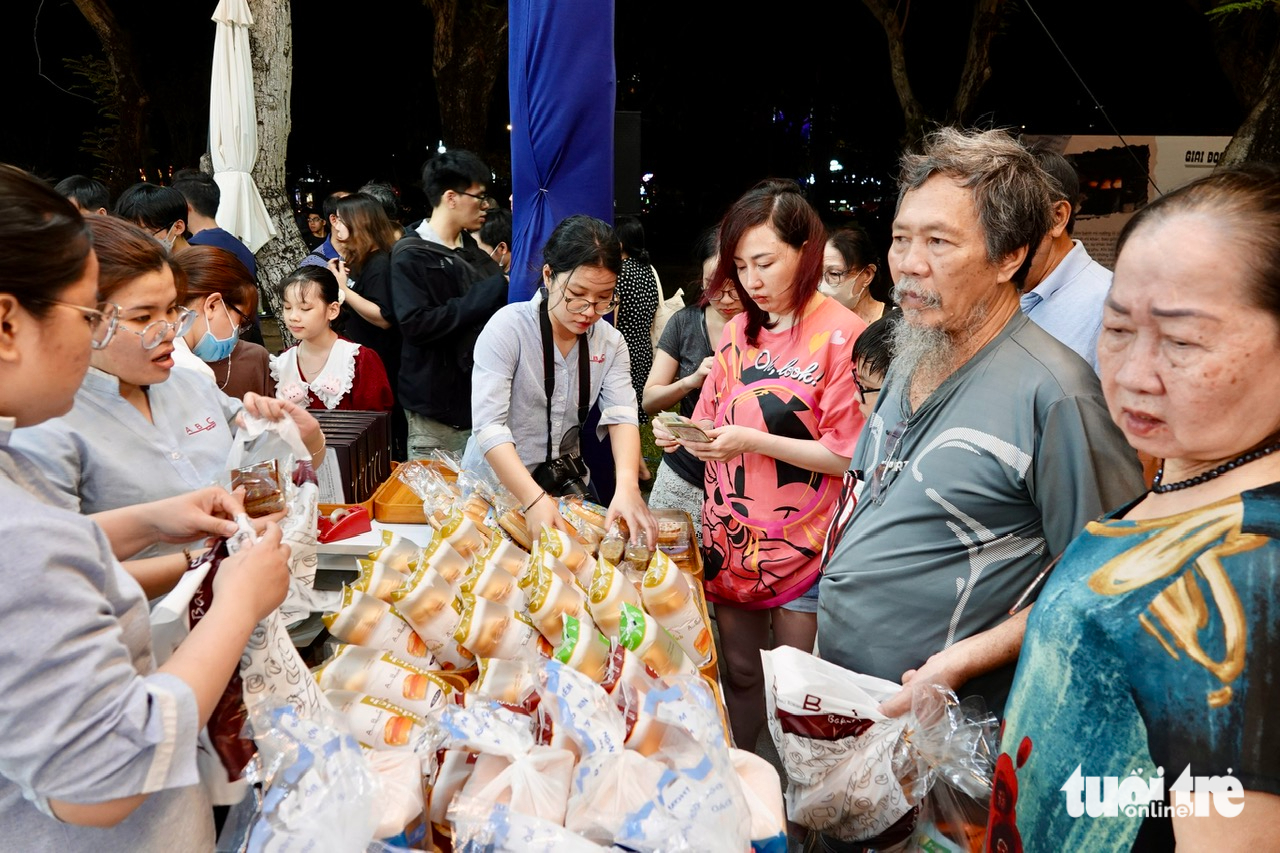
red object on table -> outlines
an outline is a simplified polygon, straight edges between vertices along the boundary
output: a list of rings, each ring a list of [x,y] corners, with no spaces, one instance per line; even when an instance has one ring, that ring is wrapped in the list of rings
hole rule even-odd
[[[362,506],[352,506],[336,523],[326,516],[322,514],[318,516],[318,538],[320,542],[325,543],[341,540],[372,531],[371,520],[367,509]]]

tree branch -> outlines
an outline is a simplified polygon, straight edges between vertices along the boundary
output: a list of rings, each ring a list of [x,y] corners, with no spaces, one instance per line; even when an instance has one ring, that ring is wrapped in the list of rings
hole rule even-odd
[[[954,121],[963,122],[967,120],[981,90],[991,77],[990,56],[991,45],[1000,23],[1000,12],[1005,0],[978,0],[975,6],[973,19],[965,62],[950,116]]]
[[[913,92],[908,76],[902,24],[895,10],[884,0],[862,0],[864,5],[882,26],[888,42],[892,80],[903,112],[908,139],[919,137],[927,120],[925,111]]]

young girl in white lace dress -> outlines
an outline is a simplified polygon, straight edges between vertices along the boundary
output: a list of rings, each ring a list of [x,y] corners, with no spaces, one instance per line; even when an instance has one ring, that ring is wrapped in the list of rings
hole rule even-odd
[[[279,285],[283,317],[287,328],[300,342],[272,359],[272,375],[276,382],[276,396],[308,408],[390,411],[393,405],[393,397],[384,366],[376,352],[340,336],[332,326],[342,312],[338,281],[330,269],[306,265],[287,277]]]

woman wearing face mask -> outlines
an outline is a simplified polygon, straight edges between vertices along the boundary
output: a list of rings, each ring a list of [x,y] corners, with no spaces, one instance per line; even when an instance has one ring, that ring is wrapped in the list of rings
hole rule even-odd
[[[117,560],[149,542],[233,533],[236,525],[210,512],[235,513],[243,508],[218,488],[87,518],[63,508],[55,489],[9,439],[17,426],[30,429],[71,409],[91,356],[119,334],[113,305],[97,303],[98,264],[81,214],[47,185],[12,167],[0,166],[0,507],[0,539],[7,555],[0,562],[0,621],[5,627],[4,666],[0,668],[0,728],[7,734],[0,746],[0,817],[9,849],[129,851],[213,850],[214,832],[209,801],[198,775],[196,738],[217,704],[257,622],[282,602],[288,585],[287,553],[273,524],[262,540],[220,563],[211,608],[163,666],[154,665],[146,596]]]
[[[673,315],[662,335],[654,355],[653,366],[645,383],[642,406],[651,416],[678,403],[681,416],[691,417],[698,403],[703,384],[714,362],[713,348],[720,340],[725,324],[744,309],[736,288],[729,280],[717,282],[714,276],[719,263],[717,232],[713,227],[701,236],[696,252],[700,267],[701,295],[695,304],[685,307]],[[705,463],[680,447],[663,456],[649,498],[650,506],[687,510],[695,521],[695,532],[700,543],[702,507],[705,500]]]
[[[885,312],[889,289],[879,255],[870,236],[860,226],[855,225],[834,230],[829,236],[823,256],[823,277],[818,290],[836,300],[859,316],[867,324],[875,323]]]
[[[167,497],[227,480],[226,464],[241,411],[273,419],[290,417],[296,422],[316,465],[323,459],[324,438],[315,419],[304,410],[285,402],[248,393],[242,403],[223,394],[210,379],[190,371],[173,369],[174,340],[197,326],[197,315],[182,304],[185,276],[163,247],[143,231],[119,219],[94,216],[88,222],[99,264],[99,294],[119,307],[119,329],[109,344],[95,353],[70,413],[16,433],[10,441],[38,462],[49,480],[82,512],[96,512]],[[139,556],[147,557],[177,550],[180,546],[156,546]]]
[[[568,483],[547,473],[565,471],[567,461],[577,458],[582,408],[600,404],[600,431],[610,436],[618,484],[605,523],[624,518],[635,540],[643,533],[651,544],[656,542],[656,525],[640,493],[639,475],[641,460],[636,397],[631,386],[626,344],[618,330],[597,321],[616,307],[615,285],[622,263],[619,241],[611,226],[593,217],[578,214],[560,222],[544,246],[543,288],[531,301],[503,306],[483,329],[475,347],[472,396],[473,434],[464,453],[463,468],[471,473],[489,468],[522,505],[530,533],[536,535],[543,525],[570,530],[557,508],[556,495],[565,494]]]
[[[263,346],[241,339],[241,335],[252,329],[258,301],[256,284],[242,263],[228,251],[210,246],[192,246],[175,254],[174,260],[186,278],[185,307],[196,314],[197,318],[189,331],[174,340],[177,367],[186,367],[176,356],[183,347],[211,370],[212,377],[226,396],[241,400],[249,391],[264,396],[274,396],[275,384],[270,374],[269,353]]]

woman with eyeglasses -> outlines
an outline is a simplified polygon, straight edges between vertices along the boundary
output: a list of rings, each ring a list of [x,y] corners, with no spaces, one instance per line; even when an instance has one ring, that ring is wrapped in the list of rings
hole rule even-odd
[[[176,367],[186,367],[176,356],[184,348],[209,369],[218,388],[229,397],[240,399],[250,392],[265,396],[274,396],[275,382],[271,377],[268,351],[263,346],[243,339],[243,335],[251,330],[258,302],[257,284],[243,264],[231,252],[212,246],[192,246],[175,254],[174,260],[186,279],[185,307],[196,314],[197,319],[185,334],[174,339]]]
[[[869,234],[857,224],[832,231],[828,238],[823,257],[823,276],[818,290],[836,300],[859,316],[868,325],[885,315],[890,287],[883,272],[884,266]]]
[[[651,415],[678,405],[680,415],[691,418],[699,400],[702,387],[714,361],[713,345],[719,342],[725,325],[744,309],[732,280],[716,281],[715,274],[719,263],[717,229],[711,227],[700,238],[696,248],[701,294],[696,303],[682,309],[672,316],[660,339],[643,393],[643,409]],[[665,455],[658,469],[649,498],[650,506],[686,510],[695,521],[695,533],[700,543],[702,509],[705,498],[705,463],[680,446]]]
[[[119,307],[119,323],[115,336],[103,349],[95,350],[73,407],[66,415],[14,433],[12,443],[35,459],[68,504],[87,514],[171,496],[228,480],[227,462],[241,411],[273,419],[292,417],[317,464],[323,457],[324,437],[315,418],[295,405],[249,393],[242,402],[224,394],[211,379],[187,369],[174,369],[174,340],[196,329],[198,315],[184,305],[185,271],[158,242],[136,226],[114,217],[91,217],[88,222],[99,267],[99,295]],[[182,544],[156,544],[138,556],[149,557],[181,551]]]
[[[180,541],[235,532],[227,516],[243,509],[228,493],[216,488],[86,517],[64,507],[56,486],[45,479],[36,464],[10,440],[16,428],[32,429],[71,410],[92,356],[106,351],[121,332],[113,304],[98,304],[98,263],[85,219],[56,191],[18,169],[0,165],[0,507],[0,543],[0,622],[5,628],[4,666],[0,667],[0,821],[9,847],[36,850],[153,851],[214,849],[212,810],[198,774],[196,741],[236,667],[255,624],[283,601],[288,585],[287,552],[274,525],[268,525],[262,540],[220,563],[212,606],[164,666],[154,664],[146,594],[118,561],[156,540]]]
[[[472,472],[490,470],[521,504],[530,534],[536,536],[544,524],[567,531],[571,529],[558,510],[557,495],[585,492],[589,479],[580,455],[579,434],[588,410],[597,403],[600,409],[599,433],[608,432],[616,471],[616,488],[605,526],[620,518],[626,521],[633,539],[656,543],[656,525],[639,490],[641,449],[635,393],[631,383],[627,346],[620,332],[599,319],[617,307],[616,282],[622,266],[619,241],[611,226],[590,216],[574,215],[559,223],[543,247],[542,289],[530,301],[503,306],[486,325],[476,342],[472,381],[473,432],[463,457],[463,469]]]
[[[867,324],[842,305],[818,292],[825,235],[821,221],[793,181],[763,181],[735,203],[719,226],[719,263],[712,281],[730,281],[745,309],[726,325],[692,419],[709,440],[677,439],[656,420],[653,427],[656,443],[668,451],[680,446],[705,463],[707,496],[702,515],[706,597],[715,604],[725,670],[725,698],[736,745],[753,750],[766,715],[760,650],[781,644],[812,651],[817,631],[816,612],[823,543],[864,418],[858,408],[852,357],[854,342]]]

